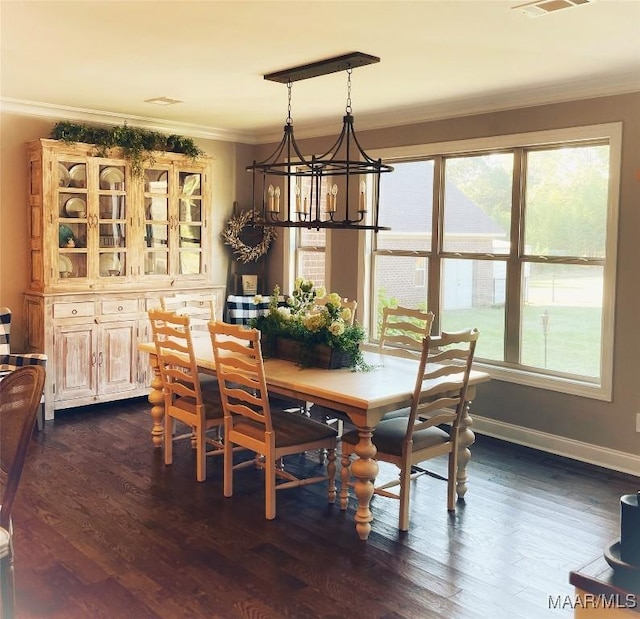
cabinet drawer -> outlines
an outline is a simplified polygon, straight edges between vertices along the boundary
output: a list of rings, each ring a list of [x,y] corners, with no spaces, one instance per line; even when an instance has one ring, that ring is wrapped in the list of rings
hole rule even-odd
[[[76,302],[72,303],[66,302],[68,303],[53,303],[53,318],[62,318],[83,317],[94,316],[95,312],[95,307],[93,302]]]
[[[160,298],[150,298],[145,300],[145,311],[147,311],[151,309],[161,309],[161,303]]]
[[[122,299],[120,300],[107,300],[101,302],[101,311],[102,315],[112,315],[134,313],[138,313],[138,299]]]

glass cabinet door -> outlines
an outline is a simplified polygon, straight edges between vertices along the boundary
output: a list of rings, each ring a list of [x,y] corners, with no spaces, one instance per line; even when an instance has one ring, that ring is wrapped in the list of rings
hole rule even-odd
[[[92,223],[97,228],[98,238],[98,273],[100,277],[115,277],[126,276],[128,269],[128,253],[127,249],[128,225],[128,206],[125,170],[124,166],[114,165],[99,165],[98,172],[98,213]]]
[[[144,241],[144,274],[149,275],[169,275],[169,260],[170,240],[169,236],[171,220],[169,211],[170,173],[169,169],[146,169],[144,173],[144,212],[145,224]]]
[[[57,213],[58,229],[57,272],[53,275],[61,279],[74,278],[86,278],[88,274],[88,252],[87,245],[89,224],[90,220],[87,205],[88,200],[86,179],[87,175],[86,164],[70,161],[59,161],[54,176],[57,195],[58,208]]]
[[[202,244],[203,221],[202,212],[202,175],[198,173],[179,171],[178,176],[178,220],[177,224],[178,232],[179,271],[180,275],[194,275],[201,274],[203,257]]]

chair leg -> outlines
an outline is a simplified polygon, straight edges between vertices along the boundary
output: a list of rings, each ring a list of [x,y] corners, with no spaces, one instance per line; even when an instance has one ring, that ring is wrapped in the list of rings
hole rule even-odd
[[[231,497],[233,494],[233,445],[229,440],[225,440],[223,450],[223,458],[224,462],[223,469],[223,477],[224,479],[223,484],[224,488],[223,493],[225,497]]]
[[[15,595],[14,576],[13,557],[11,552],[0,560],[0,591],[1,599],[2,619],[13,619],[15,608]]]
[[[336,477],[336,457],[335,448],[331,448],[327,450],[327,473],[329,478],[328,481],[328,499],[329,503],[333,504],[335,502],[336,494],[335,475]]]
[[[45,409],[44,398],[38,410],[37,419],[37,430],[39,431],[43,431],[44,429],[45,413]]]
[[[196,452],[197,474],[197,481],[201,482],[206,480],[206,454],[205,431],[204,425],[201,425],[194,428],[196,436]]]
[[[406,461],[400,472],[400,493],[399,497],[400,501],[399,516],[399,531],[407,531],[409,528],[409,510],[411,471],[411,465]]]
[[[457,461],[457,446],[455,445],[449,455],[448,468],[447,493],[447,507],[448,511],[455,511],[455,489],[456,483]]]
[[[268,520],[273,520],[276,515],[276,464],[272,455],[266,453],[265,460],[265,518]]]
[[[174,420],[169,416],[165,413],[164,434],[164,457],[165,465],[169,465],[172,464],[173,431],[173,424]]]
[[[345,511],[348,507],[350,472],[350,453],[347,452],[343,442],[341,462],[341,478],[340,501],[340,509]]]

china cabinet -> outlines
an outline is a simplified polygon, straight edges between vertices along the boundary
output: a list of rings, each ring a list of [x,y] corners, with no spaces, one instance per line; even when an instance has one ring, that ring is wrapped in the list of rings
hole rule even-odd
[[[141,175],[133,175],[125,158],[96,156],[96,146],[43,139],[27,145],[29,172],[30,287],[25,296],[26,338],[29,351],[46,353],[49,357],[44,413],[49,420],[54,410],[146,394],[151,378],[145,360],[138,352],[138,343],[149,339],[147,309],[158,306],[163,296],[192,291],[224,297],[224,287],[212,286],[209,263],[212,235],[209,229],[211,158],[192,159],[176,153],[155,153],[152,162],[146,162]]]

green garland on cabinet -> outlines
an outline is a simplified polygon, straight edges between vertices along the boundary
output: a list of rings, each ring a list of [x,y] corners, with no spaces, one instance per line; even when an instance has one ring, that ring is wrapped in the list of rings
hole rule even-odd
[[[205,154],[197,147],[191,139],[174,134],[168,135],[135,127],[131,127],[126,124],[109,128],[92,126],[64,121],[54,124],[50,137],[71,144],[78,142],[88,143],[96,145],[96,156],[106,157],[110,148],[120,148],[125,159],[130,162],[132,174],[136,176],[142,176],[144,162],[153,163],[153,151],[159,151],[172,152],[184,154],[194,159]]]

